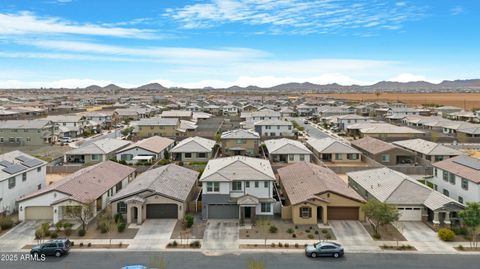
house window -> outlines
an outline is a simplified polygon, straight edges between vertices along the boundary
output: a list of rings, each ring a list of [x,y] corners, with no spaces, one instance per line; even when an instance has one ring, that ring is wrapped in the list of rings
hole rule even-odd
[[[300,217],[303,218],[311,218],[312,211],[310,207],[301,207],[300,210]]]
[[[121,201],[122,202],[118,202],[117,205],[117,213],[126,214],[127,212],[127,207],[126,203]]]
[[[462,178],[461,181],[461,185],[462,189],[467,190],[468,190],[468,180],[464,178]]]
[[[300,161],[304,161],[305,159],[305,155],[301,154],[300,157]]]
[[[8,185],[9,189],[11,189],[15,187],[16,183],[16,178],[14,177],[12,177],[8,179]]]
[[[27,174],[25,171],[22,175],[22,181],[26,181],[27,179]]]
[[[268,181],[264,181],[264,188],[268,188],[269,186],[269,182]]]
[[[255,181],[255,188],[259,188],[259,181]]]
[[[448,172],[444,171],[443,172],[443,179],[444,181],[448,181]]]
[[[449,197],[449,191],[445,189],[443,189],[443,194],[448,197]]]
[[[251,182],[247,181],[245,183],[245,188],[249,188],[250,187],[250,183]]]
[[[118,192],[122,189],[122,182],[118,182],[120,183],[117,183],[115,187],[117,193]]]
[[[235,191],[241,191],[242,189],[242,182],[240,181],[233,181],[232,184],[232,190]]]
[[[37,172],[41,172],[41,167],[38,167],[37,170]]]
[[[271,204],[269,203],[261,203],[261,212],[263,213],[267,213],[271,212]]]
[[[133,159],[133,155],[131,154],[122,154],[121,156],[121,160],[125,161],[129,161]]]
[[[463,197],[459,196],[458,198],[458,202],[463,204],[464,200],[463,201]]]
[[[186,159],[187,158],[191,158],[192,157],[192,153],[184,153]]]
[[[437,177],[438,173],[437,168],[434,168],[434,176]]]
[[[207,192],[219,192],[220,190],[219,184],[221,183],[218,182],[207,182]]]
[[[294,160],[294,156],[295,155],[291,154],[289,156],[289,161],[293,161]]]
[[[347,154],[347,159],[350,160],[357,160],[358,158],[358,154]]]
[[[197,157],[200,158],[206,158],[206,153],[197,153]]]
[[[292,126],[288,126],[288,130],[291,130],[292,128]]]
[[[454,185],[455,185],[455,174],[451,173],[449,173],[449,182]]]
[[[388,154],[382,154],[382,162],[389,162],[390,160],[390,155]]]
[[[0,137],[0,143],[4,143],[4,138],[2,137]]]
[[[38,184],[37,186],[37,190],[40,190],[41,188],[41,184]]]
[[[245,144],[246,142],[246,140],[242,139],[237,139],[236,142],[236,144]]]
[[[99,160],[100,159],[100,155],[98,154],[92,154],[91,157],[92,160],[95,161]]]
[[[342,155],[338,153],[335,154],[335,159],[338,160],[342,160]]]

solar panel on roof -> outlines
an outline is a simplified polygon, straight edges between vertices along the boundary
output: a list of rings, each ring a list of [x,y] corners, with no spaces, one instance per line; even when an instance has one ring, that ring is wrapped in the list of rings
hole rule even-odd
[[[480,161],[479,161],[469,158],[462,156],[453,161],[453,162],[457,163],[461,165],[463,165],[476,170],[480,170]]]
[[[29,168],[42,164],[42,161],[35,159],[29,159],[25,161],[22,164],[25,166],[29,167]]]
[[[7,167],[13,165],[13,163],[11,163],[5,160],[1,160],[3,161],[0,161],[0,165],[5,166],[3,167]]]
[[[31,159],[26,156],[22,155],[19,156],[14,159],[16,159],[22,161],[22,162],[30,160]]]
[[[24,171],[28,169],[24,166],[19,164],[16,164],[9,166],[1,170],[9,174],[14,174]]]

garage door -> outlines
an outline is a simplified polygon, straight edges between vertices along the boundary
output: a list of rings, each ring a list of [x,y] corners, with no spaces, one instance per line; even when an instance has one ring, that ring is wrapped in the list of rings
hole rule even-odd
[[[46,206],[34,206],[32,207],[26,207],[25,210],[25,220],[52,220],[53,218],[53,211],[52,207]]]
[[[172,218],[176,219],[178,216],[178,205],[176,204],[147,204],[146,213],[146,218],[149,219],[163,219]]]
[[[216,205],[209,205],[208,208],[208,218],[211,219],[238,219],[239,217],[239,209],[237,205],[229,205],[220,204]]]
[[[422,221],[421,208],[405,207],[407,208],[398,208],[400,215],[399,220],[404,221]]]
[[[328,207],[327,209],[328,219],[331,220],[358,220],[359,218],[359,207]]]

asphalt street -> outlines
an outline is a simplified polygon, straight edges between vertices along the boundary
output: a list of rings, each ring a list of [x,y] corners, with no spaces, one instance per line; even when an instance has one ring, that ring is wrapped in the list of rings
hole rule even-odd
[[[305,124],[304,121],[305,118],[299,117],[294,117],[296,118],[291,118],[291,119],[296,121],[299,125],[303,126],[310,136],[313,138],[319,139],[329,137],[329,135],[316,128],[309,124]]]
[[[301,253],[244,253],[237,255],[206,256],[198,252],[72,252],[67,257],[56,258],[52,257],[43,262],[21,261],[10,262],[0,261],[0,268],[16,269],[35,268],[41,268],[50,269],[54,268],[63,269],[106,269],[121,268],[126,265],[140,264],[154,268],[171,269],[195,268],[212,269],[248,268],[249,261],[253,259],[261,261],[265,264],[265,269],[317,268],[340,269],[362,268],[375,269],[425,269],[429,268],[442,269],[469,269],[478,268],[480,261],[480,255],[429,255],[407,254],[348,254],[344,257],[339,259],[327,258],[307,258]]]

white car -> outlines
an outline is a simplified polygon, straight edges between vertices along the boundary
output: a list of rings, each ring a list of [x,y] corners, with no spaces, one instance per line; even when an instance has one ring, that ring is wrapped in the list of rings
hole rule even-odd
[[[72,141],[74,140],[70,137],[63,137],[61,140],[61,142],[65,144],[70,143],[74,142]]]

